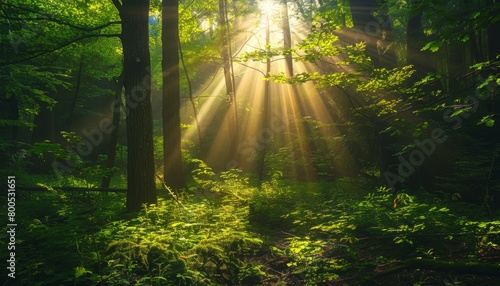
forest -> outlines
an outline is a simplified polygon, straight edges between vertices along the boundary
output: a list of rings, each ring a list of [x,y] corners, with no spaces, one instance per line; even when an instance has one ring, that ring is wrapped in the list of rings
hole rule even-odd
[[[0,284],[14,285],[500,285],[500,122],[500,2],[496,0],[247,0],[0,0],[0,172],[1,182]]]

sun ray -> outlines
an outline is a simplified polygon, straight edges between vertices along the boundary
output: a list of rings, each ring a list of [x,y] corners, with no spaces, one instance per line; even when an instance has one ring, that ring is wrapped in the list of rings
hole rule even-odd
[[[224,81],[221,70],[214,80],[216,84],[207,92],[208,96],[199,111],[199,116],[202,126],[206,152],[205,160],[217,170],[226,170],[231,167],[237,167],[247,171],[256,171],[257,162],[256,158],[266,144],[274,154],[284,148],[293,152],[293,161],[286,167],[292,176],[306,180],[315,180],[317,168],[313,163],[313,157],[323,156],[322,152],[332,161],[327,164],[334,166],[336,176],[352,173],[346,161],[356,161],[345,146],[344,135],[347,131],[338,123],[350,121],[345,111],[351,107],[347,106],[345,95],[335,88],[319,89],[311,82],[299,86],[270,83],[270,92],[271,102],[269,124],[264,125],[264,92],[266,83],[263,79],[266,66],[265,62],[253,61],[235,65],[236,85],[235,91],[238,105],[238,137],[234,141],[228,138],[228,102],[224,100]],[[254,18],[246,16],[240,25],[252,32],[238,34],[234,40],[236,45],[245,45],[238,50],[239,54],[265,48],[264,30],[261,25],[257,30],[251,31],[256,22]],[[293,24],[294,46],[307,35],[306,25]],[[294,68],[297,73],[317,71],[318,67],[309,63],[295,62]],[[261,2],[263,13],[270,13],[275,10],[279,12],[279,3],[269,0]],[[282,44],[283,36],[278,26],[273,28],[271,45],[278,47]],[[272,62],[272,73],[285,71],[285,60],[279,59]],[[185,134],[185,138],[193,140],[197,133],[193,121],[192,126]],[[230,154],[230,141],[236,142],[236,154]],[[273,142],[266,140],[267,132],[272,134]],[[328,140],[328,147],[320,147]],[[340,61],[333,57],[330,61]],[[321,142],[314,142],[314,140],[324,140]],[[269,126],[268,130],[263,126]]]

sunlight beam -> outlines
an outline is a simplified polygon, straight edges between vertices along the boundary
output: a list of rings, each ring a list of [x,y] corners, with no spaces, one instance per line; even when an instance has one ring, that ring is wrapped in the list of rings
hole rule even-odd
[[[278,11],[279,7],[273,0],[264,0],[259,3],[259,7],[262,14],[266,17],[270,17]]]

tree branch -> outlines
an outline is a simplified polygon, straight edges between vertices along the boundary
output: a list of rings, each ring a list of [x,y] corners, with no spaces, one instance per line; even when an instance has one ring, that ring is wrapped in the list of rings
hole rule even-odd
[[[118,11],[121,13],[122,7],[123,6],[122,3],[121,4],[119,0],[112,0],[112,2]]]
[[[122,34],[87,34],[89,35],[84,35],[71,40],[57,46],[51,49],[45,50],[28,57],[22,59],[9,62],[4,62],[0,63],[0,67],[16,64],[31,60],[47,54],[61,49],[79,41],[84,39],[93,38],[103,37],[108,38],[116,37],[120,38]]]
[[[109,26],[122,23],[119,21],[113,21],[94,27],[84,27],[69,23],[55,18],[48,14],[28,8],[6,3],[0,2],[3,5],[26,12],[38,14],[44,17],[32,17],[34,18],[28,17],[25,18],[21,17],[15,17],[9,16],[5,13],[0,16],[2,18],[13,21],[46,21],[53,22],[58,24],[67,26],[80,31],[90,32],[102,29]]]
[[[37,17],[29,18],[31,17],[24,18],[7,16],[3,14],[0,18],[2,18],[13,21],[47,21],[51,22],[70,27],[77,30],[86,32],[90,32],[102,29],[112,25],[121,24],[121,21],[113,21],[94,27],[85,27],[79,26],[69,23],[62,21],[61,20],[49,17]]]

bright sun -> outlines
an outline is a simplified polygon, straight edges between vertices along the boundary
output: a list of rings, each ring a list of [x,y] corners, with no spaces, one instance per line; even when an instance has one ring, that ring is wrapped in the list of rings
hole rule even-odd
[[[280,5],[276,3],[272,0],[264,0],[260,1],[259,5],[263,15],[267,16],[271,16],[277,11],[279,7],[277,6]]]

